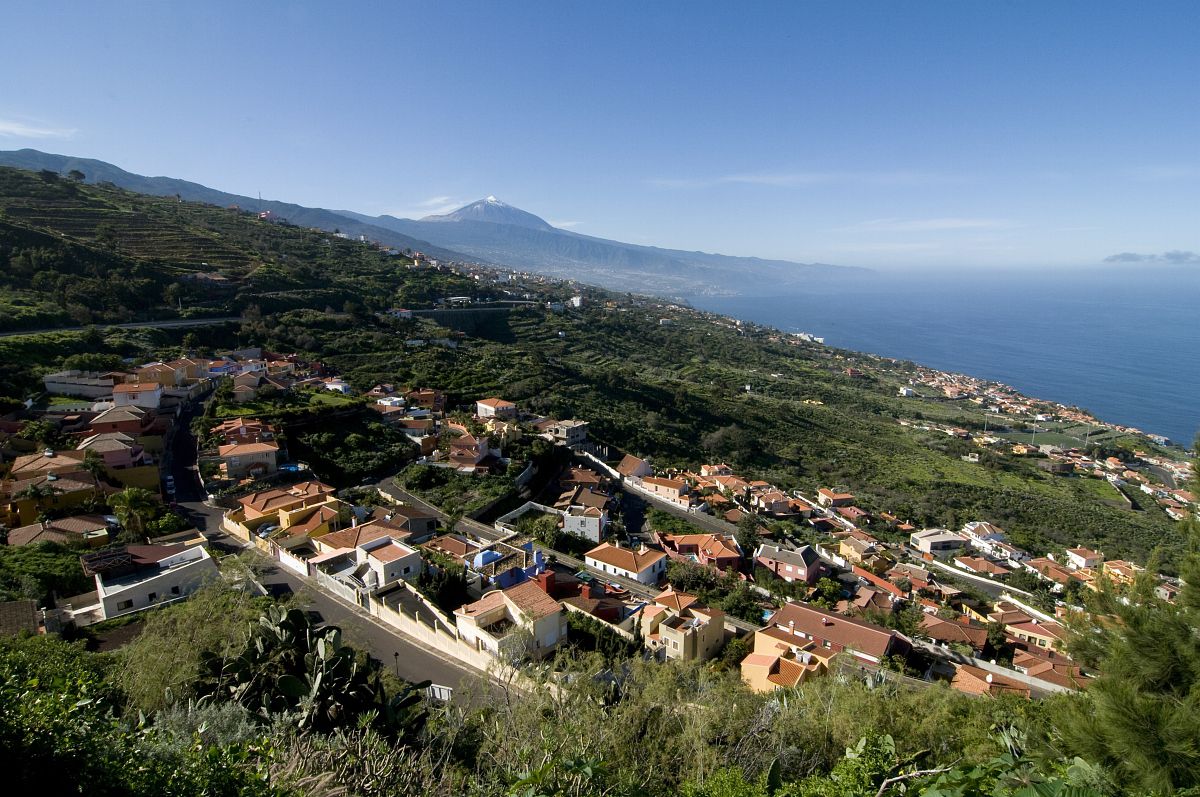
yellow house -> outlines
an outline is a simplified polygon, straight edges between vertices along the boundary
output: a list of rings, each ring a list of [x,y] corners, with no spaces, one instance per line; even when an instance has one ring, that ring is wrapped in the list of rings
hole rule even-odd
[[[771,627],[754,632],[753,650],[741,663],[740,667],[743,680],[751,690],[758,692],[770,692],[778,689],[795,687],[813,677],[828,672],[828,665],[834,654],[811,641],[804,641],[777,628]]]
[[[104,492],[88,473],[79,471],[56,473],[45,473],[21,479],[8,479],[0,487],[0,521],[11,527],[25,526],[35,522],[40,514],[45,511],[74,509],[82,506]]]

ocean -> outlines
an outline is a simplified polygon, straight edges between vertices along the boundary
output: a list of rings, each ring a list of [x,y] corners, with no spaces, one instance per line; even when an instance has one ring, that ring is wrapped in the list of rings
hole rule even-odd
[[[1082,407],[1101,419],[1162,435],[1190,447],[1200,428],[1200,267],[1112,271],[875,274],[847,286],[818,286],[802,294],[692,298],[695,307],[789,331],[805,331],[825,338],[826,345],[909,360],[937,369],[958,372],[1006,383],[1027,395]]]

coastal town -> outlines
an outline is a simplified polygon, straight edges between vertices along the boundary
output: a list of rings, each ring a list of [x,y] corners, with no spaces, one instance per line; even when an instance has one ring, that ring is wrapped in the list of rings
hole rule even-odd
[[[1065,644],[1086,590],[1131,594],[1148,582],[1156,597],[1173,602],[1181,582],[1087,546],[1032,551],[1016,546],[992,519],[977,516],[955,529],[918,527],[889,507],[865,505],[842,485],[826,485],[810,494],[782,488],[725,464],[700,460],[694,468],[658,467],[653,459],[591,439],[587,418],[546,418],[498,395],[457,402],[437,386],[353,385],[322,364],[252,347],[102,372],[60,371],[43,378],[49,401],[0,421],[5,464],[0,496],[7,546],[58,544],[74,549],[94,592],[5,604],[6,633],[85,627],[179,602],[211,580],[229,576],[220,561],[240,556],[272,565],[417,647],[484,677],[495,668],[545,660],[574,639],[605,640],[650,659],[709,661],[737,669],[753,691],[776,691],[836,672],[888,679],[920,689],[942,681],[967,694],[1039,696],[1085,688],[1093,673],[1071,659]],[[1078,411],[1021,397],[1009,388],[921,368],[901,396],[936,390],[944,400],[976,402],[998,417],[991,433],[907,418],[898,423],[946,434],[1005,457],[1038,458],[1046,472],[1102,481],[1123,495],[1135,493],[1175,520],[1196,509],[1190,461],[1141,450],[1099,458],[1078,447],[1013,442],[997,431],[1017,422],[1103,425]],[[356,401],[410,447],[410,463],[398,473],[337,490],[289,452],[289,428],[245,411],[285,397],[328,413]],[[496,498],[466,512],[422,491],[421,483],[440,478],[504,484]],[[693,312],[667,304],[663,313]]]

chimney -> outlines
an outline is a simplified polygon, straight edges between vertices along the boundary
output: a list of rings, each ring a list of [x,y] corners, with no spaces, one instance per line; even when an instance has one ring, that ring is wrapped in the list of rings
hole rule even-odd
[[[556,575],[554,571],[550,570],[545,570],[537,575],[536,581],[542,589],[552,596],[554,596],[556,584]]]

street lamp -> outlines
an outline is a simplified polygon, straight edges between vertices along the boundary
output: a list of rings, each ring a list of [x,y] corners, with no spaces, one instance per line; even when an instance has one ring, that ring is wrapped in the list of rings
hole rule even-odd
[[[399,652],[394,652],[394,673],[398,679],[399,676]]]

